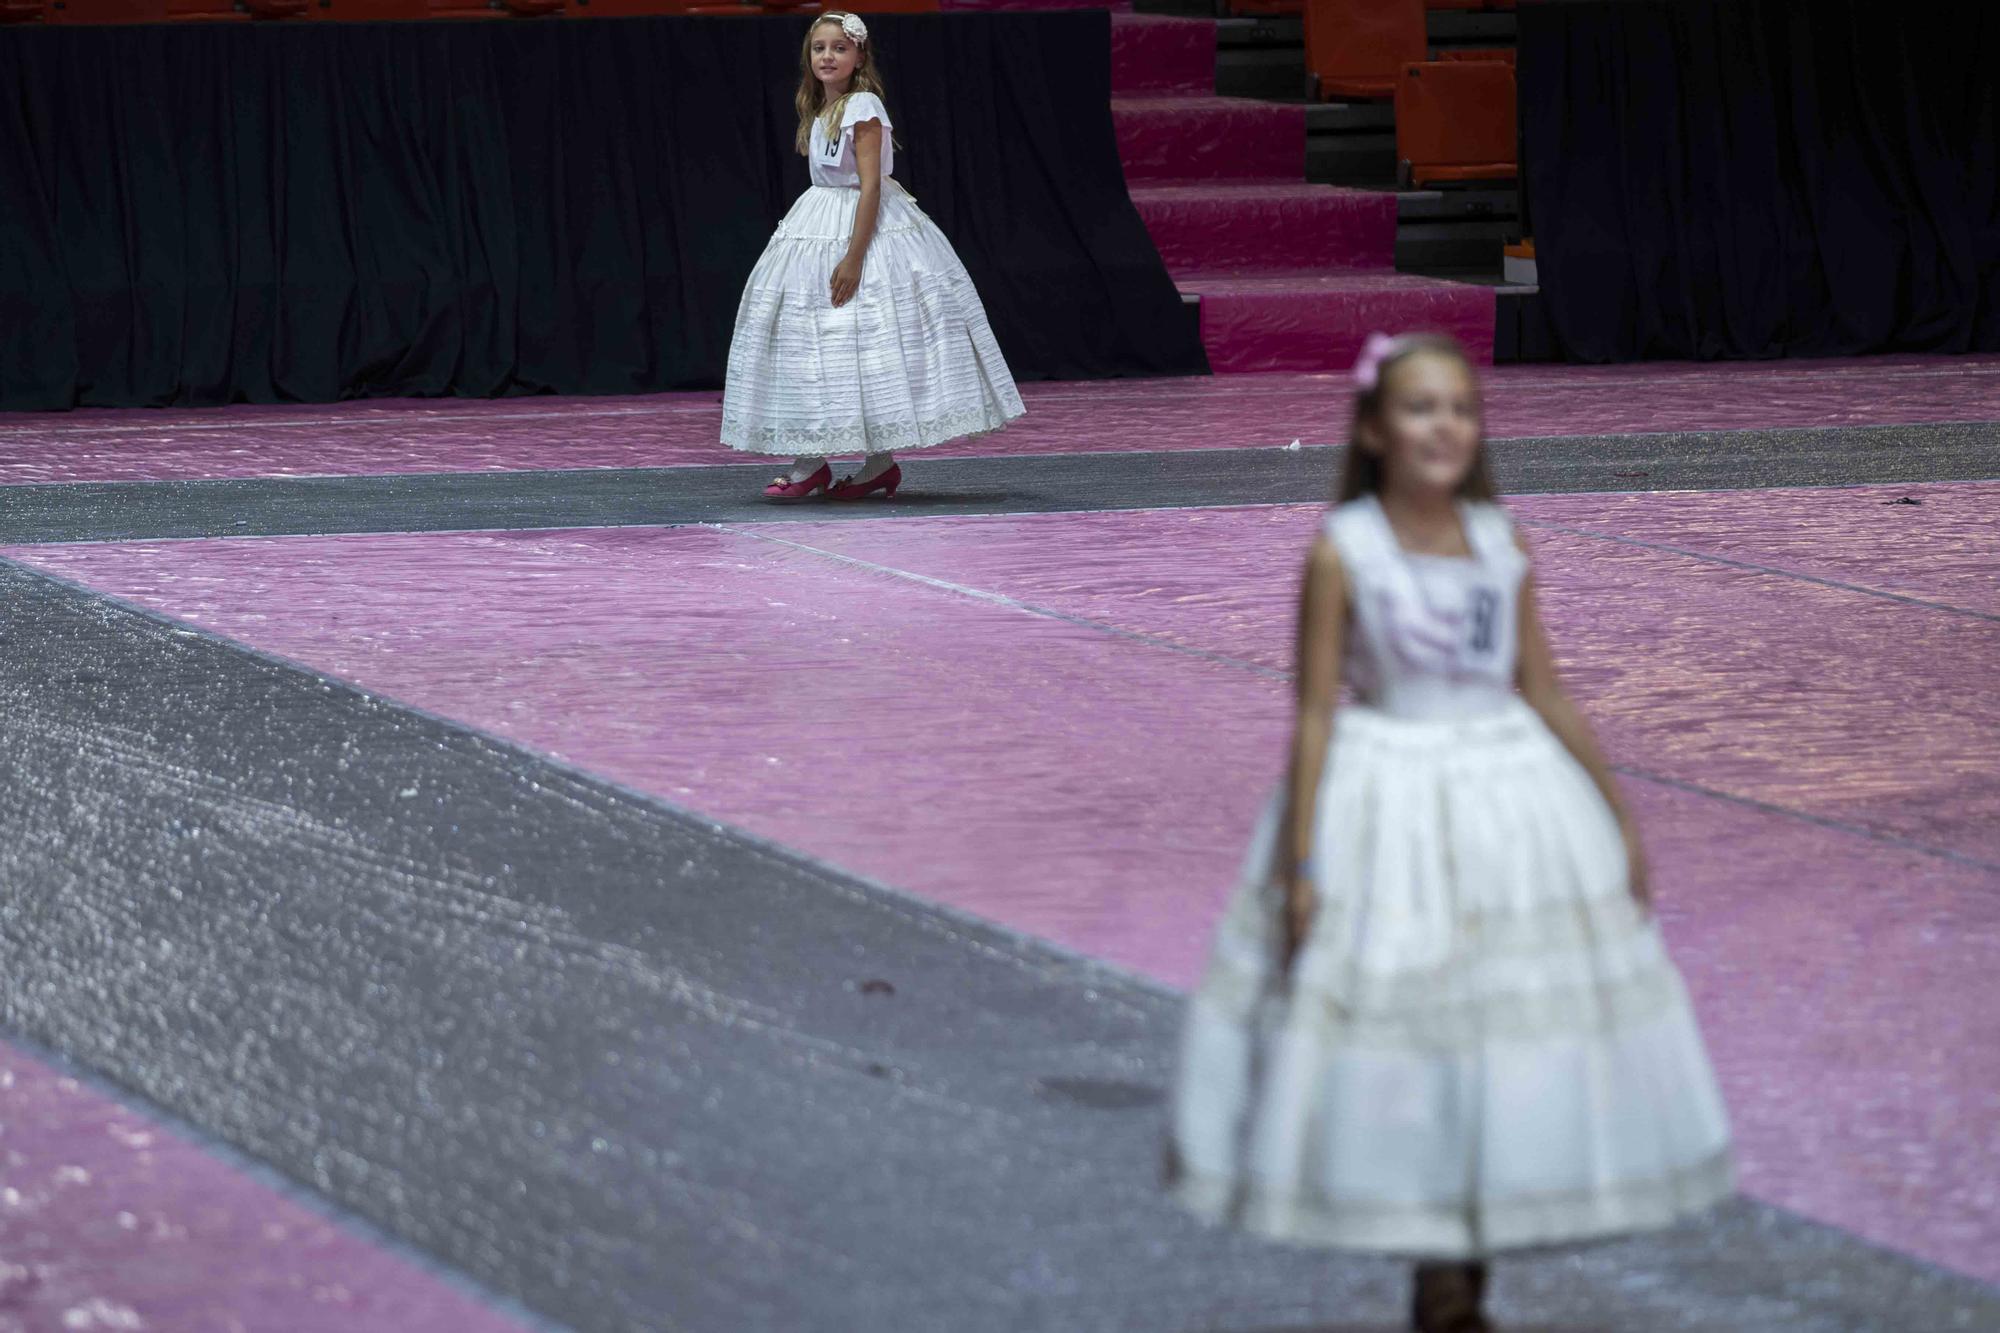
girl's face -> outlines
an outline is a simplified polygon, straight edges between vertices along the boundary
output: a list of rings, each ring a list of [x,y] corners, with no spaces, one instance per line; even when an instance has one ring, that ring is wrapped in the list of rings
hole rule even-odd
[[[1470,369],[1455,357],[1420,351],[1389,369],[1379,414],[1363,433],[1362,443],[1383,459],[1385,483],[1389,488],[1419,492],[1455,493],[1473,468],[1481,445],[1482,426],[1479,394]]]
[[[861,53],[859,48],[836,23],[826,23],[815,27],[811,33],[810,54],[811,68],[828,96],[835,96],[845,91],[860,62]]]

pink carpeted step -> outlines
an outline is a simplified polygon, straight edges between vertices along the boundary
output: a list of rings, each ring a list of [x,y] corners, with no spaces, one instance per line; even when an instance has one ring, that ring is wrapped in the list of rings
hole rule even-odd
[[[1341,370],[1351,366],[1368,333],[1443,332],[1460,339],[1477,363],[1490,363],[1493,349],[1496,296],[1492,288],[1374,270],[1322,273],[1189,275],[1176,279],[1182,293],[1199,295],[1202,337],[1214,372]]]
[[[1206,182],[1134,184],[1129,192],[1167,266],[1173,273],[1332,268],[1367,269],[1393,267],[1397,206],[1394,194],[1290,182]]]
[[[1111,31],[1112,89],[1115,96],[1172,95],[1212,95],[1216,66],[1216,26],[1213,21],[1134,13],[1113,14]]]
[[[1114,98],[1112,107],[1120,151],[1128,181],[1222,179],[1249,180],[1301,180],[1305,173],[1305,108],[1301,105],[1215,97]]]

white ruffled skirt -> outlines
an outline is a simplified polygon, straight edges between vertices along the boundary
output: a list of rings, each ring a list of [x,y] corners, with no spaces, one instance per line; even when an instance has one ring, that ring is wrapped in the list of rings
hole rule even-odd
[[[733,334],[724,396],[722,442],[734,449],[789,457],[917,449],[1000,429],[1025,410],[976,291],[945,236],[894,179],[884,179],[877,227],[856,296],[838,309],[829,298],[830,277],[846,251],[861,194],[857,189],[816,186],[806,190],[782,222],[747,281]]]
[[[1655,926],[1631,902],[1620,830],[1592,781],[1531,709],[1518,701],[1502,713],[1468,722],[1416,722],[1357,707],[1340,710],[1316,811],[1317,916],[1289,979],[1276,968],[1283,892],[1269,877],[1281,814],[1275,800],[1254,837],[1242,886],[1220,925],[1209,970],[1190,1004],[1174,1101],[1169,1170],[1176,1196],[1198,1214],[1280,1240],[1453,1260],[1664,1226],[1729,1194],[1733,1182],[1726,1113],[1682,984]]]

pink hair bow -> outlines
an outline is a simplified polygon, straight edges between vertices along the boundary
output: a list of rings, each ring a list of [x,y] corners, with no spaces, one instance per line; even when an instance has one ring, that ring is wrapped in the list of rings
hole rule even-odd
[[[1400,340],[1375,331],[1369,335],[1351,371],[1352,381],[1361,392],[1371,392],[1377,387],[1381,364],[1400,350]]]

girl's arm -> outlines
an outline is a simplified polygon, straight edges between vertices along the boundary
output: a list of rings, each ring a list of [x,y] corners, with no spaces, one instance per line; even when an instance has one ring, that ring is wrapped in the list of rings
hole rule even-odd
[[[1642,908],[1650,908],[1652,897],[1638,831],[1624,804],[1618,786],[1584,716],[1562,689],[1547,636],[1539,614],[1532,569],[1523,578],[1519,602],[1519,652],[1518,683],[1523,698],[1539,715],[1593,780],[1617,818],[1628,856],[1630,891]]]
[[[857,169],[861,179],[860,198],[847,254],[835,269],[831,282],[832,303],[836,308],[845,305],[858,290],[866,254],[877,226],[881,193],[881,145],[883,129],[879,120],[857,123],[853,129]]]
[[[1305,871],[1312,853],[1317,801],[1341,680],[1342,653],[1347,614],[1347,591],[1344,573],[1334,544],[1322,534],[1308,556],[1301,595],[1297,649],[1297,708],[1284,817],[1279,832],[1276,869],[1287,891],[1283,959],[1287,967],[1308,933],[1316,900],[1313,877]]]

